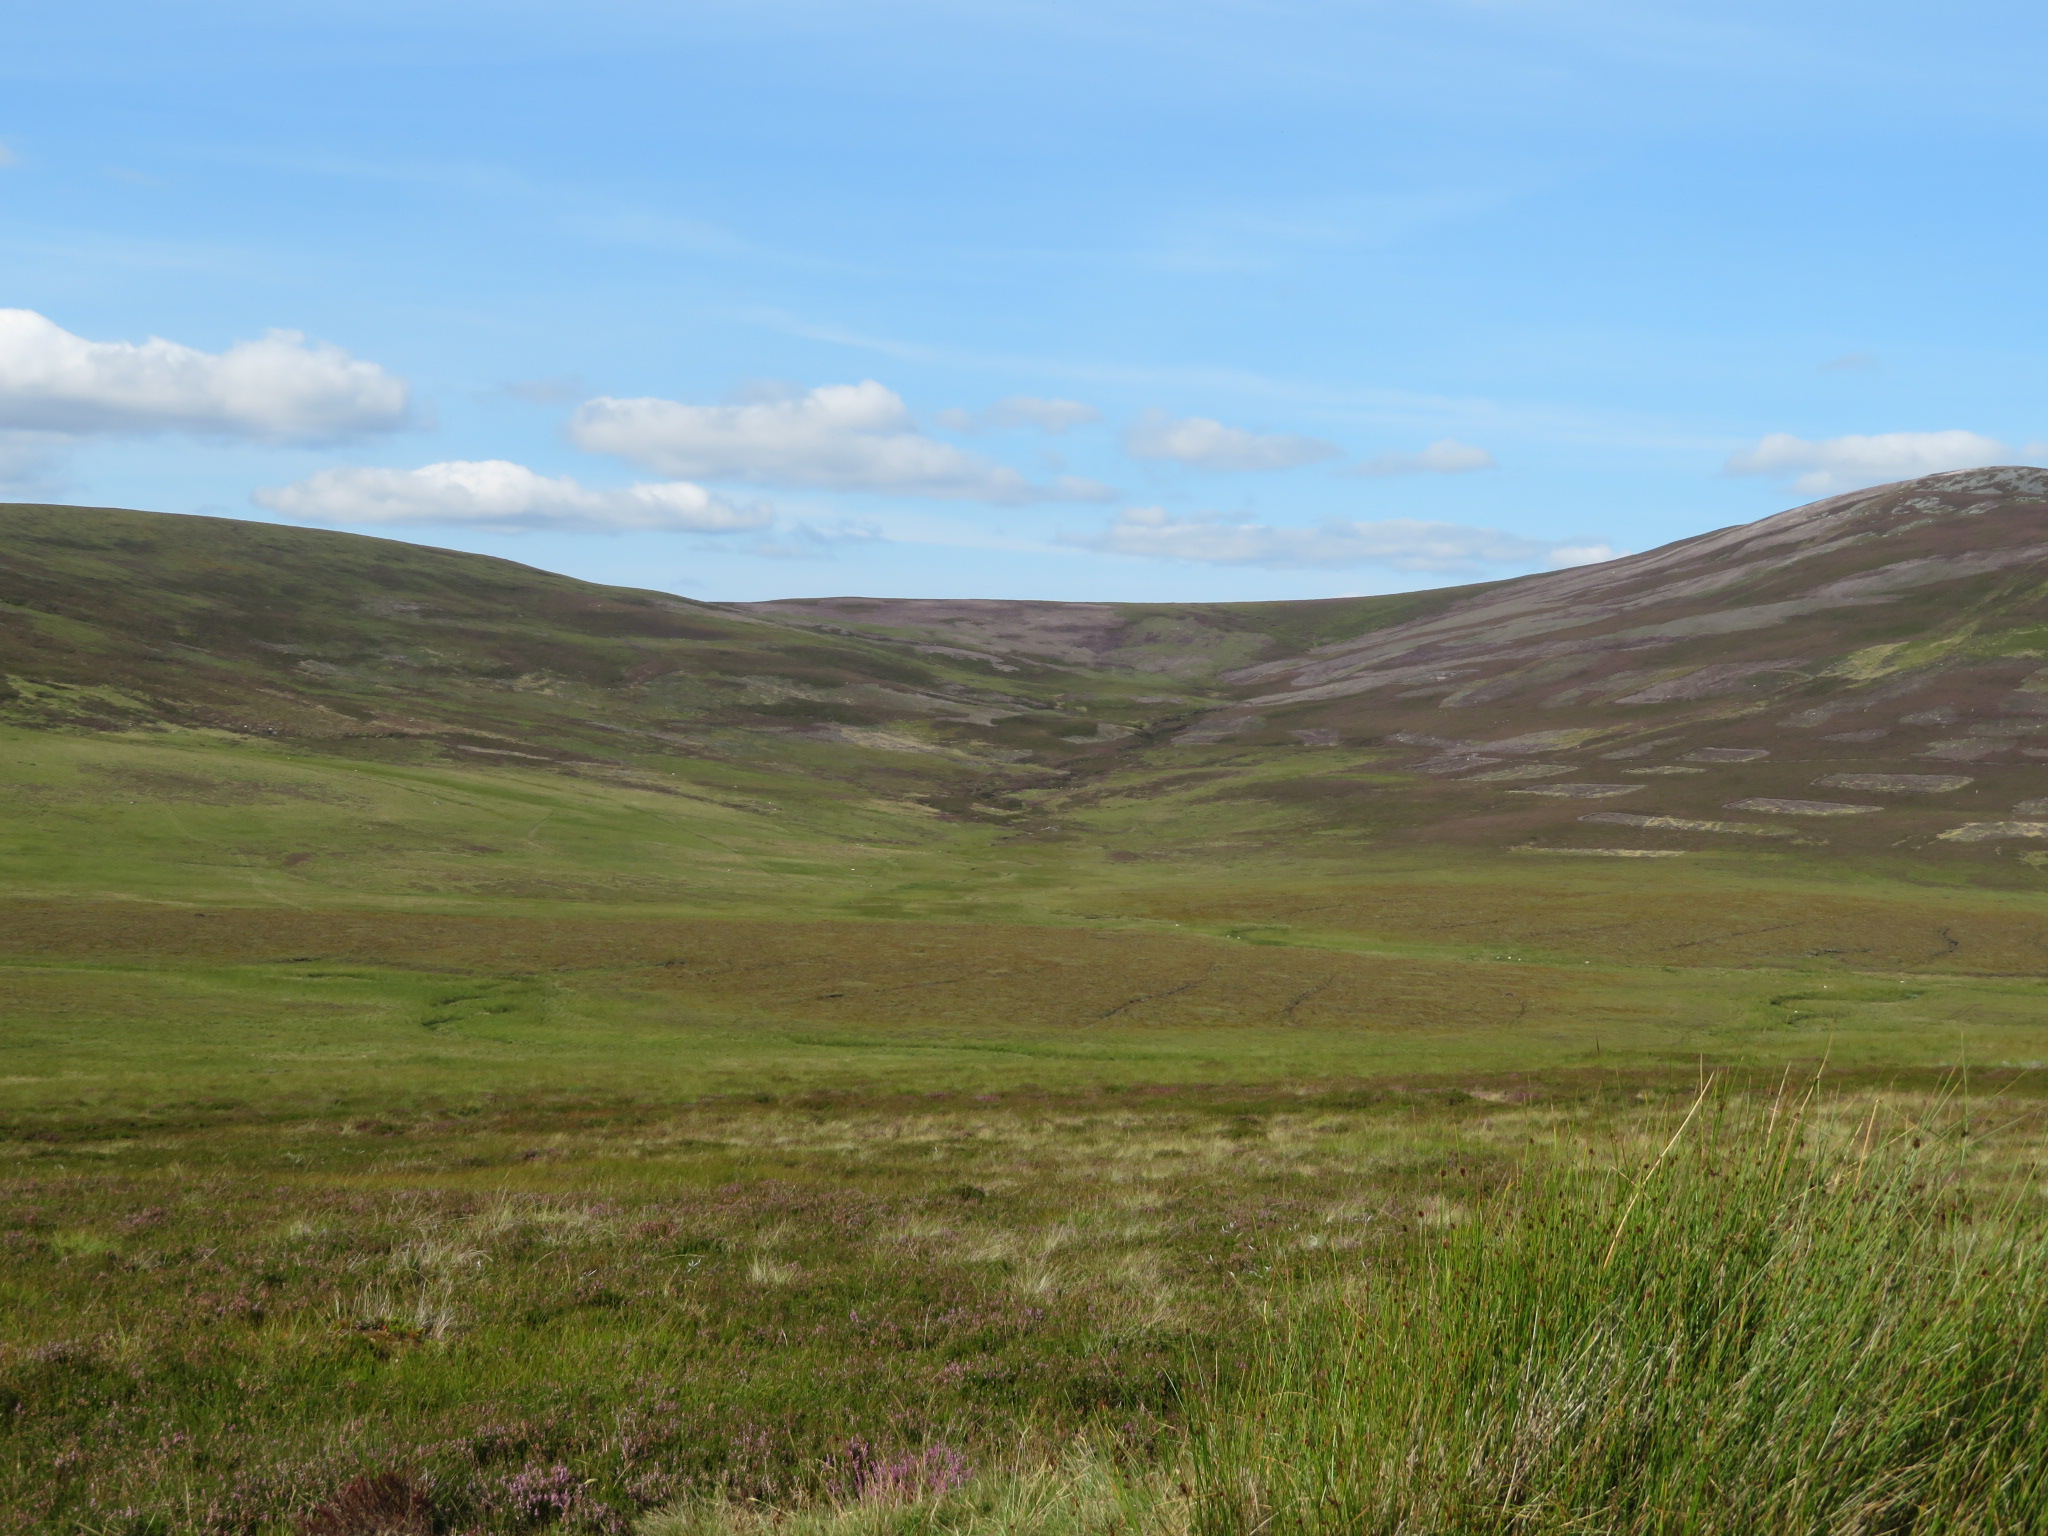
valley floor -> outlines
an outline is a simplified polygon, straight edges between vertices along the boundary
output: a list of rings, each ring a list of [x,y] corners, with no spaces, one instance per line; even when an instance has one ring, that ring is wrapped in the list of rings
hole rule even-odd
[[[20,750],[0,935],[0,1532],[373,1536],[375,1532],[1108,1531],[2016,1531],[2038,1454],[2039,1318],[1997,1311],[1997,1296],[2037,1293],[2046,919],[2031,889],[1919,868],[1794,865],[1763,854],[1628,864],[1215,832],[1124,849],[1085,819],[978,822],[795,798],[781,811],[500,770],[335,764],[256,744],[46,737]],[[1405,1296],[1414,1335],[1447,1337],[1497,1303],[1472,1252],[1522,1252],[1531,1297],[1657,1295],[1662,1243],[1713,1257],[1662,1322],[1629,1314],[1628,1371],[1697,1328],[1697,1411],[1745,1429],[1744,1457],[1775,1444],[1723,1380],[1764,1381],[1718,1285],[1780,1298],[1787,1338],[1815,1338],[1796,1254],[1834,1253],[1822,1289],[1875,1273],[2022,1363],[1930,1407],[1880,1371],[1856,1414],[1912,1410],[1845,1489],[1807,1475],[1833,1455],[1822,1431],[1752,1473],[1838,1503],[1770,1508],[1612,1476],[1528,1434],[1466,1423],[1474,1465],[1525,1456],[1533,1479],[1481,1486],[1444,1474],[1412,1509],[1336,1497],[1386,1480],[1357,1436],[1399,1414],[1358,1362],[1359,1295]],[[1287,1420],[1294,1445],[1349,1444],[1351,1459],[1311,1463],[1245,1430],[1339,1378],[1359,1386],[1342,1423]],[[1910,1348],[1837,1338],[1843,1361],[1979,1360],[1931,1325]],[[1477,1399],[1502,1333],[1413,1416]],[[1706,1080],[1720,1129],[1662,1159]],[[1568,1397],[1585,1384],[1547,1357],[1526,1367]],[[1630,1445],[1677,1445],[1671,1424],[1629,1427]],[[1889,1204],[1862,1199],[1857,1169],[1886,1171]],[[1818,1097],[1793,1115],[1782,1086],[1816,1081]],[[1691,1170],[1662,1205],[1654,1170]]]

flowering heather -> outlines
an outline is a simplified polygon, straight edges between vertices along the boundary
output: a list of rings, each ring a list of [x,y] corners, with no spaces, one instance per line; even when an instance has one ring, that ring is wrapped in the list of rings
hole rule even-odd
[[[20,1142],[0,1191],[7,1308],[0,1350],[7,1430],[0,1442],[0,1532],[343,1533],[353,1505],[398,1499],[396,1519],[446,1533],[624,1530],[641,1511],[713,1495],[753,1507],[914,1503],[965,1484],[974,1470],[1088,1436],[1149,1456],[1170,1445],[1182,1382],[1279,1277],[1399,1239],[1411,1188],[1463,1199],[1498,1175],[1499,1155],[1470,1106],[1450,1109],[1439,1130],[1466,1149],[1416,1174],[1394,1165],[1417,1147],[1408,1099],[1392,1119],[1311,1095],[1196,1091],[1138,1096],[811,1096],[798,1103],[719,1100],[664,1109],[501,1103],[477,1113],[382,1120],[283,1118],[271,1126],[159,1125],[146,1136]]]
[[[1188,1409],[1261,1359],[1260,1319],[1329,1279],[1407,1273],[1417,1254],[1468,1228],[1537,1156],[1629,1163],[1660,1135],[1679,1089],[1610,1077],[1592,1086],[1527,1082],[1468,1091],[1328,1088],[942,1097],[886,1095],[572,1107],[512,1101],[361,1128],[312,1116],[19,1143],[1,1190],[0,1533],[112,1536],[509,1536],[551,1530],[620,1536],[664,1510],[842,1511],[844,1518],[1021,1519],[1005,1498],[1065,1507],[1038,1475],[1086,1445],[1135,1478],[1165,1476],[1181,1454]],[[2003,1143],[2025,1150],[2042,1140],[2030,1108],[2007,1102]],[[1087,1505],[1111,1532],[1121,1506],[1098,1486]]]
[[[854,1438],[834,1460],[827,1494],[840,1500],[868,1500],[889,1503],[911,1503],[942,1495],[966,1483],[972,1474],[965,1454],[943,1442],[891,1456],[878,1451],[864,1439]]]

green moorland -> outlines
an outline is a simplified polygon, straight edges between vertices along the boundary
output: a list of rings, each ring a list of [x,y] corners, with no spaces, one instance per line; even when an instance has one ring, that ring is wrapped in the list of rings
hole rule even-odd
[[[378,541],[242,527],[117,514],[97,545],[31,508],[0,634],[10,645],[0,736],[0,1531],[233,1536],[507,1533],[1453,1533],[2020,1532],[2046,1529],[2041,1067],[2048,1059],[2038,858],[1806,857],[1803,844],[1608,861],[1403,839],[1417,804],[1380,749],[1173,742],[1174,714],[1212,683],[910,652]],[[1207,614],[1234,658],[1265,614]],[[409,615],[437,603],[452,618],[424,644]],[[1336,776],[1357,791],[1335,815],[1316,789]],[[1316,622],[1387,623],[1362,605]],[[128,594],[91,609],[90,580]]]
[[[1742,858],[1688,869],[1261,849],[1261,827],[1177,825],[1208,848],[1119,861],[1026,806],[1005,821],[952,819],[787,792],[763,815],[739,778],[673,795],[537,769],[356,761],[201,731],[36,733],[14,742],[0,1102],[7,1123],[0,1530],[98,1532],[753,1531],[1649,1531],[2034,1530],[2038,1370],[2041,1218],[2028,1202],[2047,1125],[2031,1072],[2048,1054],[2028,895]],[[1750,1109],[1827,1061],[1823,1092],[1784,1158],[1744,1174]],[[1729,1082],[1727,1102],[1619,1215],[1706,1071]],[[1872,1215],[1828,1158],[1861,1133],[1884,1196]],[[1704,1480],[1689,1436],[1715,1422],[1734,1476]],[[1516,1356],[1531,1317],[1555,1317],[1548,1354]],[[1858,1424],[1855,1460],[1840,1462],[1825,1412]]]

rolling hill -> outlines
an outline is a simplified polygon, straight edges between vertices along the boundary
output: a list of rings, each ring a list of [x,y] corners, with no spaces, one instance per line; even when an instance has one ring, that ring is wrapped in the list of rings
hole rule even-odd
[[[1517,1073],[1673,1073],[1818,1060],[1883,1074],[2048,1060],[2042,891],[2048,884],[2048,471],[1953,474],[1843,497],[1600,566],[1412,595],[1298,604],[1108,605],[836,599],[728,606],[584,583],[507,562],[352,535],[110,509],[0,508],[0,1119],[73,1140],[277,1115],[465,1114],[485,1103],[607,1104],[759,1093],[1127,1093],[1222,1084],[1514,1083]]]
[[[1598,566],[1412,597],[1211,612],[1046,604],[880,603],[852,598],[748,607],[850,635],[952,635],[989,653],[1185,672],[1236,695],[1166,738],[1183,753],[1203,748],[1250,793],[1297,806],[1311,823],[1394,839],[1581,853],[1674,853],[1760,840],[1790,850],[1910,851],[1937,859],[2048,836],[2048,470],[1998,467],[1947,474],[1837,497]],[[1272,778],[1246,760],[1302,748],[1374,749],[1371,778],[1346,768]],[[1281,651],[1210,669],[1233,640],[1243,650]],[[1353,633],[1288,645],[1321,624]],[[1153,637],[1187,633],[1177,651]]]
[[[1852,855],[1983,865],[2048,836],[2048,470],[1963,471],[1854,493],[1597,566],[1443,591],[1306,603],[1126,605],[845,598],[724,605],[594,585],[498,560],[356,535],[106,509],[0,508],[0,722],[55,741],[196,746],[266,743],[300,769],[343,764],[515,774],[808,818],[807,845],[872,840],[877,825],[947,817],[1044,844],[1085,838],[1126,859],[1299,840],[1302,853],[1414,846],[1647,857],[1743,848],[1800,860]]]

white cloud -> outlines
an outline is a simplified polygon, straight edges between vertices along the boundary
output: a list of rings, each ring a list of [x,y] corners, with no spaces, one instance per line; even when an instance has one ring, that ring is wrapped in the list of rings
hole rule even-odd
[[[1316,527],[1281,527],[1211,512],[1176,518],[1160,507],[1127,509],[1104,534],[1066,537],[1061,542],[1132,557],[1214,564],[1293,568],[1328,568],[1372,564],[1413,571],[1454,572],[1490,564],[1543,564],[1556,569],[1614,558],[1618,552],[1602,544],[1564,544],[1530,539],[1498,530],[1405,519],[1373,521],[1328,520]]]
[[[1090,424],[1100,420],[1100,413],[1093,407],[1079,401],[1021,396],[1008,397],[979,412],[951,409],[938,412],[935,418],[939,425],[953,431],[966,432],[1032,427],[1053,433],[1061,433],[1075,426]]]
[[[270,441],[322,441],[399,428],[408,421],[409,389],[405,381],[334,346],[310,343],[297,332],[274,331],[215,355],[155,337],[143,343],[87,341],[31,310],[0,309],[0,427],[72,434],[178,431]]]
[[[594,490],[566,477],[546,477],[511,461],[438,462],[415,470],[370,467],[327,469],[290,485],[260,489],[251,498],[266,508],[309,521],[349,524],[459,524],[494,528],[722,533],[763,528],[773,520],[769,508],[729,504],[700,486],[684,482],[639,485],[617,490]]]
[[[1345,471],[1347,475],[1372,478],[1425,473],[1450,474],[1472,472],[1496,467],[1495,457],[1487,450],[1446,438],[1432,443],[1421,451],[1412,453],[1389,452],[1361,462]]]
[[[18,158],[11,148],[4,143],[0,143],[0,168],[12,167],[18,163]]]
[[[2043,449],[2039,443],[2016,449],[1995,439],[1967,430],[1904,432],[1863,436],[1851,435],[1815,441],[1783,433],[1767,435],[1753,448],[1729,456],[1723,467],[1728,474],[1792,477],[1794,491],[1815,497],[1931,474],[2041,458]]]
[[[585,450],[611,454],[678,476],[1015,504],[1053,500],[1104,500],[1112,493],[1095,482],[1065,476],[1048,485],[1032,483],[1019,472],[925,436],[898,395],[873,380],[853,385],[822,386],[793,396],[716,406],[698,406],[657,398],[588,400],[568,423],[571,441]]]
[[[1201,417],[1174,418],[1159,410],[1145,412],[1126,434],[1123,444],[1132,457],[1144,460],[1173,460],[1196,468],[1224,471],[1279,470],[1334,457],[1342,452],[1335,445],[1313,438],[1281,434],[1259,434]]]

